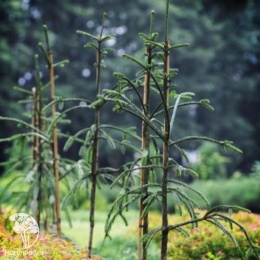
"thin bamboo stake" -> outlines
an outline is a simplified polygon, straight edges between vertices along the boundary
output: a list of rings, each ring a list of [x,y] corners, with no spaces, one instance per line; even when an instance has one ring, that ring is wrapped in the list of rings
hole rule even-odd
[[[37,87],[32,89],[32,108],[31,123],[34,128],[39,129],[39,122],[37,108],[38,110],[38,94]],[[32,155],[31,166],[32,171],[39,162],[39,137],[34,135],[32,135],[31,144]],[[37,223],[40,223],[40,212],[39,208],[40,200],[40,188],[37,193],[36,195],[34,192],[33,199],[34,201],[35,199],[37,204],[35,209],[35,207],[32,208],[33,216],[36,219]],[[38,177],[38,185],[40,185],[40,173],[38,170],[36,177],[37,179]],[[37,132],[35,131],[37,130],[33,129],[33,133]],[[38,84],[38,83],[39,82],[35,83]]]
[[[33,167],[37,166],[37,173],[38,181],[35,188],[37,192],[34,198],[37,202],[37,206],[35,214],[37,223],[39,223],[40,225],[41,219],[41,207],[42,199],[41,201],[42,191],[41,183],[43,171],[42,163],[42,144],[39,136],[34,137],[33,150],[34,150],[33,157]],[[36,55],[35,58],[35,64],[36,82],[36,86],[33,90],[33,96],[34,100],[33,109],[33,117],[32,119],[34,127],[40,131],[42,131],[42,122],[43,118],[41,116],[42,104],[42,100],[41,85],[39,73],[39,66],[38,55]]]
[[[36,92],[36,88],[33,88],[32,93],[32,110],[31,123],[34,128],[36,128],[36,103],[37,97]],[[31,145],[32,159],[31,168],[33,169],[36,163],[36,140],[37,136],[33,135],[32,134]],[[35,129],[32,129],[33,134],[34,133],[36,132]]]
[[[41,148],[42,150],[41,141],[40,139],[37,135],[36,140],[35,148],[36,152],[36,159],[38,178],[38,187],[35,188],[38,188],[37,201],[37,210],[36,214],[37,223],[39,223],[40,225],[41,219],[41,211],[40,213],[41,205],[41,192],[42,194],[41,188],[42,168],[42,159],[41,157],[42,153]],[[36,107],[35,111],[36,115],[35,120],[35,127],[41,131],[41,115],[40,108],[41,110],[40,97],[39,83],[38,81],[35,94],[36,100]]]
[[[138,239],[139,237],[138,244],[138,260],[146,260],[147,258],[147,244],[145,241],[141,242],[141,240],[142,236],[148,233],[148,212],[146,216],[143,216],[143,211],[145,207],[144,202],[147,197],[147,194],[148,190],[146,187],[144,191],[144,196],[141,196],[139,203],[139,228]],[[146,72],[144,76],[143,100],[143,105],[144,109],[143,113],[147,116],[149,109],[149,102],[150,82],[150,78],[148,73]],[[149,128],[146,122],[142,120],[142,139],[141,150],[142,152],[150,150],[149,149]],[[149,176],[149,169],[145,169],[147,168],[141,170],[141,187],[142,187],[148,183]],[[148,58],[148,66],[150,66],[151,62],[151,48],[147,48],[146,51]]]
[[[58,151],[57,131],[56,122],[53,126],[53,166],[55,181],[55,204],[56,222],[57,234],[58,238],[61,238],[61,223],[60,204],[60,199],[59,178],[59,172]],[[52,52],[49,52],[49,67],[50,77],[51,95],[51,99],[54,100],[55,96],[54,74],[53,60],[53,56]],[[56,106],[54,102],[52,105],[52,118],[54,119],[56,115]]]

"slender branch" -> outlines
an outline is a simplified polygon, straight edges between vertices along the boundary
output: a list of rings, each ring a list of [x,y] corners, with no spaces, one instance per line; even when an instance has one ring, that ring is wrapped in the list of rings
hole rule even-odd
[[[221,141],[211,138],[204,136],[188,136],[177,140],[170,143],[170,146],[174,146],[174,145],[187,141],[192,141],[190,140],[197,141],[208,141],[216,144],[223,145],[224,143],[225,142]]]

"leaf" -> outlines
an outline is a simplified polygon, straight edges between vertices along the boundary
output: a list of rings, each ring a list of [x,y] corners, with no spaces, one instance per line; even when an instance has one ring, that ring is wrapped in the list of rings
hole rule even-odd
[[[81,164],[81,159],[79,162],[78,160],[77,166],[78,170],[78,174],[80,178],[84,175],[84,171]]]
[[[29,182],[27,183],[33,182],[34,178],[34,176],[36,173],[36,171],[32,169],[32,170],[29,171],[25,179],[25,182]]]
[[[147,42],[151,44],[151,45],[159,48],[163,50],[164,50],[164,44],[162,43],[160,43],[153,41],[148,40]]]
[[[85,47],[90,47],[97,51],[98,49],[98,47],[92,43],[87,43],[87,44],[83,46]]]
[[[100,39],[99,41],[102,42],[109,40],[115,37],[115,35],[110,34],[112,35],[108,35]]]
[[[124,57],[132,61],[133,61],[139,65],[143,68],[146,69],[146,65],[141,62],[135,58],[127,54],[123,54],[123,58]]]
[[[150,40],[149,36],[148,36],[143,33],[139,33],[139,35],[138,33],[139,37],[146,41]]]
[[[157,40],[156,39],[159,35],[159,33],[155,32],[153,34],[152,32],[151,39],[153,41]]]
[[[167,231],[170,231],[175,230],[179,232],[186,237],[190,236],[189,235],[189,233],[184,229],[180,227],[177,227],[173,225],[169,225],[167,229],[169,230]]]
[[[51,135],[53,130],[55,127],[57,123],[61,118],[63,114],[56,112],[56,114],[54,118],[53,117],[49,125],[47,130],[47,134]]]
[[[210,105],[210,100],[206,99],[203,99],[198,102],[204,107],[212,111],[214,111],[214,107]]]
[[[236,248],[238,249],[242,256],[242,252],[240,247],[236,239],[232,234],[232,233],[227,230],[216,218],[211,218],[213,219],[207,219],[207,221],[211,222],[213,224],[223,231],[223,233],[227,235],[233,243]]]
[[[23,176],[22,175],[18,175],[16,176],[10,180],[7,184],[2,187],[3,189],[0,193],[0,199],[1,203],[3,203],[6,195],[9,193],[10,193],[11,189],[10,189],[13,184],[19,179],[23,178]]]
[[[110,147],[114,150],[116,149],[116,145],[112,137],[109,135],[103,130],[101,130],[104,136],[104,138],[108,143]]]
[[[187,154],[185,150],[183,149],[182,149],[176,145],[175,144],[175,148],[177,148],[186,161],[188,163],[189,163],[189,159]]]
[[[170,180],[166,181],[183,187],[193,192],[199,196],[206,204],[207,205],[209,205],[209,203],[205,196],[200,192],[197,190],[193,188],[189,185],[183,182],[175,180]]]
[[[114,72],[113,74],[113,78],[114,77],[120,80],[125,78],[125,75],[122,73],[118,72]]]
[[[149,209],[152,204],[155,200],[158,200],[158,195],[159,194],[155,193],[153,194],[152,194],[147,198],[143,201],[143,205],[145,205],[145,209],[144,207],[142,214],[142,218],[144,218],[147,214],[149,211]]]
[[[174,90],[173,89],[170,93],[170,97],[172,98],[176,98],[177,94],[178,95],[176,91]]]
[[[110,167],[102,167],[104,168],[99,168],[97,172],[99,173],[97,174],[104,174],[106,175],[114,173],[119,171],[118,169]],[[114,180],[115,179],[113,175],[112,177],[113,177],[112,179]]]
[[[231,208],[229,208],[228,211],[229,216],[231,216],[232,212],[233,214],[233,209]]]
[[[25,133],[14,135],[8,138],[2,138],[0,139],[0,143],[3,142],[8,142],[18,139],[22,137],[26,137],[26,136],[30,137],[35,136],[39,137],[40,139],[47,142],[48,143],[50,143],[50,140],[45,136],[41,134],[33,132],[27,132],[29,133]]]
[[[181,177],[182,175],[182,169],[179,167],[177,167],[175,173],[176,177]]]
[[[87,152],[87,148],[83,145],[82,147],[81,145],[79,152],[79,156],[83,157],[84,159],[84,155],[85,156]]]
[[[48,65],[48,67],[50,67],[50,63],[49,59],[48,54],[45,50],[43,45],[40,41],[38,44],[38,45],[40,48],[45,58],[46,62]]]
[[[189,100],[193,99],[191,98],[195,96],[195,94],[191,92],[184,92],[186,93],[182,93],[180,94],[181,98],[182,99]]]
[[[186,172],[190,173],[192,176],[197,178],[199,176],[197,172],[189,168],[184,169],[186,170]]]
[[[64,209],[64,210],[66,221],[67,219],[70,228],[74,227],[73,226],[72,220],[70,214],[70,210],[67,208]]]
[[[102,106],[106,101],[104,96],[102,95],[97,95],[97,99],[90,104],[89,107],[90,108],[98,108]]]
[[[90,174],[88,173],[84,175],[74,183],[71,189],[64,198],[62,202],[62,204],[61,208],[64,209],[72,195],[73,195],[78,188],[88,176]]]
[[[228,211],[229,216],[231,216],[233,212],[233,209],[231,208],[229,208]],[[229,222],[230,226],[231,231],[233,228],[232,222]]]
[[[251,211],[245,208],[238,206],[223,205],[220,205],[216,206],[212,208],[205,213],[204,218],[205,218],[211,214],[217,212],[224,211],[228,211],[230,209],[235,210],[239,210],[244,211],[250,213],[251,213]]]
[[[178,198],[182,203],[188,212],[190,216],[192,219],[196,219],[195,207],[198,207],[197,203],[192,199],[184,194],[181,190],[177,189],[168,188],[168,191],[175,193]],[[194,223],[191,224],[194,225]],[[195,224],[196,226],[196,223]]]
[[[189,43],[185,43],[181,44],[177,44],[170,47],[169,48],[168,50],[171,50],[177,48],[185,47],[189,47]]]
[[[65,60],[61,61],[57,63],[53,64],[53,67],[56,67],[54,68],[59,67],[63,67],[70,62],[69,61],[68,59]]]
[[[134,149],[132,150],[138,153],[140,152],[140,149],[134,145],[132,145],[132,143],[128,140],[125,140],[121,141],[121,144],[132,149]]]
[[[142,153],[141,164],[143,166],[145,166],[147,163],[147,157],[149,153],[148,150],[144,149]]]
[[[104,91],[106,94],[115,95],[117,96],[121,94],[117,91],[108,89],[105,89]]]
[[[103,59],[101,60],[99,66],[100,64],[100,67],[106,68],[106,65],[104,60]]]
[[[17,90],[23,93],[31,95],[33,94],[33,91],[30,91],[20,87],[16,86],[14,86],[14,90]],[[28,100],[27,101],[28,103]]]
[[[103,48],[102,51],[106,51],[107,53],[110,52],[115,52],[115,49],[107,47],[105,48]]]
[[[110,189],[112,189],[114,186],[115,185],[119,183],[120,179],[123,179],[124,178],[126,173],[124,172],[126,171],[122,171],[115,179],[113,183],[110,185]]]
[[[232,146],[232,142],[225,141],[225,145],[234,151],[239,153],[241,154],[244,152],[242,150],[237,147],[233,145]]]
[[[62,110],[64,106],[64,102],[62,101],[61,100],[58,104],[59,109]]]
[[[93,153],[93,149],[91,145],[90,147],[88,147],[86,154],[86,159],[87,163],[91,164],[92,160]]]
[[[143,241],[147,243],[147,247],[148,247],[151,241],[157,233],[162,232],[160,231],[164,230],[164,227],[158,227],[145,234],[141,239],[141,241]]]
[[[79,30],[77,30],[76,33],[81,34],[90,38],[96,41],[99,41],[99,39],[93,35],[89,33]]]
[[[48,54],[50,51],[50,47],[48,33],[48,29],[47,25],[43,25],[43,29],[46,43],[47,47]]]

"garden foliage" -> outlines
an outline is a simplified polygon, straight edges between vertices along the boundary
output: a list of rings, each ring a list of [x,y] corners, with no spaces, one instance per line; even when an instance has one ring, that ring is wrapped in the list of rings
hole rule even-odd
[[[6,257],[3,259],[31,259],[38,260],[42,259],[55,260],[62,259],[67,260],[71,259],[75,260],[85,256],[87,252],[83,249],[81,249],[77,246],[71,242],[63,238],[62,240],[56,237],[49,234],[45,234],[41,233],[37,242],[31,247],[26,250],[21,250],[22,246],[22,241],[19,235],[12,230],[12,225],[8,219],[10,211],[8,215],[3,209],[0,214],[0,257]],[[93,257],[93,259],[101,259],[98,257]]]
[[[231,226],[227,223],[221,222],[225,227],[231,231],[239,246],[240,250],[233,244],[226,234],[206,221],[201,223],[195,228],[188,227],[189,236],[185,236],[173,230],[169,235],[169,240],[168,259],[181,259],[179,260],[196,259],[206,260],[213,259],[217,260],[232,259],[244,259],[246,255],[250,250],[250,248],[242,230],[240,228]],[[240,212],[232,214],[232,218],[243,225],[247,230],[250,237],[255,244],[259,244],[260,240],[260,227],[259,216],[255,214],[250,214],[246,212]],[[181,216],[172,215],[169,219],[169,223],[180,223],[189,220],[189,216],[186,213]],[[151,228],[156,227],[160,221],[160,215],[153,213],[150,217]],[[158,235],[155,240],[159,245],[160,238]],[[205,214],[205,211],[198,211],[199,215]],[[256,259],[252,254],[250,259]]]

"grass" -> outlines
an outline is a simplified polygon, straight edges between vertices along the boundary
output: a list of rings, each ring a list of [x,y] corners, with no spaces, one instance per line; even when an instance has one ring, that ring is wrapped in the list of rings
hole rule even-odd
[[[95,227],[94,246],[94,254],[101,255],[103,259],[110,260],[133,260],[137,259],[137,235],[133,231],[137,225],[138,216],[138,212],[135,210],[130,210],[126,215],[128,222],[128,226],[126,226],[122,220],[118,218],[115,222],[113,226],[110,234],[112,239],[107,238],[103,245],[104,235],[104,230],[107,212],[103,211],[98,211],[95,213],[96,221]],[[65,220],[65,217],[63,213],[62,232],[70,239],[76,244],[82,247],[87,248],[88,242],[88,233],[89,229],[88,212],[87,210],[79,210],[70,212],[70,216],[73,221],[71,227],[68,221]],[[154,260],[158,259],[159,255],[158,247],[152,243],[149,251],[150,253],[148,260]]]
[[[86,210],[79,210],[70,212],[70,216],[72,220],[72,227],[66,219],[63,214],[62,228],[62,232],[77,244],[83,247],[86,247],[88,242],[87,239],[88,239],[89,223],[88,217],[89,212]],[[103,242],[104,236],[104,229],[107,216],[107,212],[97,211],[95,214],[95,220],[96,222],[95,227],[95,231],[94,246],[96,246]],[[119,237],[127,232],[128,226],[125,226],[124,222],[118,218],[114,224],[111,231],[111,237]],[[135,225],[137,223],[138,215],[138,211],[129,211],[127,214],[127,218],[130,225]]]

